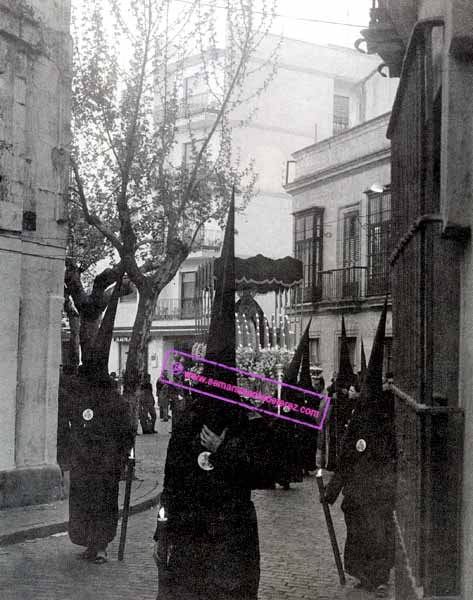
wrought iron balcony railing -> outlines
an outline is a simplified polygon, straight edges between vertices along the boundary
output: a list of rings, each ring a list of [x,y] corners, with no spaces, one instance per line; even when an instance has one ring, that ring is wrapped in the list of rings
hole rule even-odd
[[[186,299],[166,299],[158,300],[154,315],[154,320],[168,320],[191,319],[195,318],[195,302],[193,298]]]
[[[198,235],[194,241],[192,248],[192,251],[207,250],[219,250],[222,244],[223,239],[223,235],[221,231],[217,230],[205,229]]]
[[[217,108],[216,101],[212,100],[208,93],[203,93],[201,94],[195,94],[183,99],[180,108],[179,106],[178,118],[187,117],[207,112],[217,112]]]
[[[366,295],[366,279],[367,267],[362,267],[354,266],[334,270],[324,271],[320,273],[320,283],[321,281],[320,291],[321,295],[320,300],[331,300],[360,299]]]
[[[311,288],[305,288],[303,298],[304,302],[312,302],[350,300],[359,300],[373,296],[384,295],[390,291],[389,275],[382,273],[378,273],[370,275],[367,267],[361,266],[354,266],[343,268],[323,271],[319,272],[317,280]]]

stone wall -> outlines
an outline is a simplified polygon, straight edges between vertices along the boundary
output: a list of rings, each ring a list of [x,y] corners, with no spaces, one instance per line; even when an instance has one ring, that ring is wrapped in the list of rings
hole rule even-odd
[[[68,155],[70,139],[71,40],[69,35],[70,1],[65,0],[0,0],[0,279],[4,287],[0,298],[0,411],[0,508],[49,501],[62,495],[61,474],[56,462],[57,394],[61,349],[60,338],[66,227],[65,195],[68,181]]]

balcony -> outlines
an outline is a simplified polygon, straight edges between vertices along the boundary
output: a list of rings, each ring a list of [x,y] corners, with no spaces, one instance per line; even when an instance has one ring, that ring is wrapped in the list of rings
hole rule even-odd
[[[170,320],[191,319],[195,319],[195,303],[193,298],[189,299],[166,299],[158,300],[154,315],[154,320]]]
[[[191,95],[183,99],[179,108],[178,115],[179,118],[186,118],[203,113],[214,113],[218,112],[217,102],[211,99],[208,93],[204,93]]]
[[[319,272],[318,285],[314,285],[311,290],[307,290],[310,294],[304,293],[304,301],[321,302],[346,301],[357,301],[374,296],[384,295],[390,291],[389,277],[384,274],[377,274],[370,277],[368,273],[368,268],[361,266],[349,267]]]
[[[193,252],[208,250],[218,251],[221,247],[222,243],[222,231],[218,229],[204,229],[199,233],[194,241],[192,248]]]
[[[387,66],[389,70],[389,77],[399,77],[401,72],[402,63],[405,51],[405,44],[398,31],[393,24],[391,12],[392,8],[387,8],[380,2],[378,7],[376,0],[373,0],[373,6],[370,12],[370,22],[368,28],[361,30],[361,35],[364,36],[355,42],[355,47],[362,52],[370,54],[378,54],[384,62],[382,66]],[[361,48],[362,42],[366,42],[366,51]]]

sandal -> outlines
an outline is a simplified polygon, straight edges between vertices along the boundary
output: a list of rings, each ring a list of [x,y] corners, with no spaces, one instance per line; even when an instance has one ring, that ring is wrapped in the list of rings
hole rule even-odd
[[[99,551],[98,551],[95,557],[92,561],[95,564],[104,564],[108,562],[106,550],[101,550]]]
[[[384,584],[380,584],[376,589],[376,598],[388,598],[389,594],[388,586]]]

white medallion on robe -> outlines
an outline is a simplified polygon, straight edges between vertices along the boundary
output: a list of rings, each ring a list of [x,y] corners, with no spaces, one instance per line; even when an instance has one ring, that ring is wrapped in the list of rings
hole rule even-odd
[[[356,450],[361,453],[365,451],[367,446],[366,441],[363,439],[359,439],[356,443]]]
[[[88,408],[83,411],[82,416],[85,421],[89,421],[93,419],[94,415],[94,413],[92,409]]]
[[[197,461],[200,468],[206,471],[214,470],[214,466],[210,463],[209,458],[211,453],[207,451],[202,451],[198,456]]]

